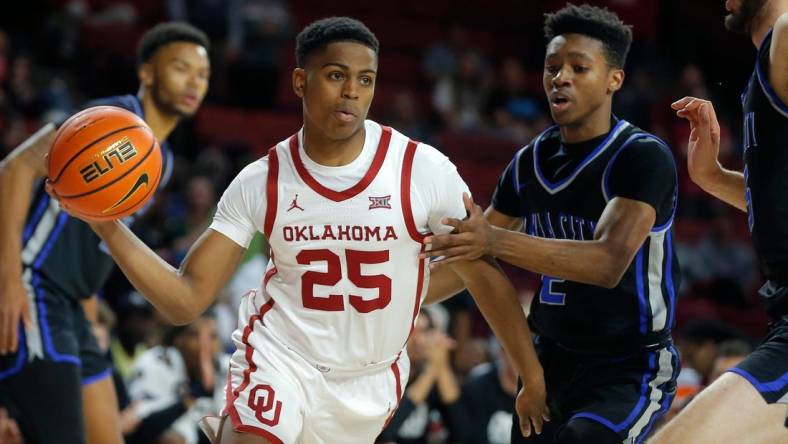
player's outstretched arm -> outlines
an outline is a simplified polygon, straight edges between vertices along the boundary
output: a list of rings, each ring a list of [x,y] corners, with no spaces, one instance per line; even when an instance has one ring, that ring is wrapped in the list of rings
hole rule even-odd
[[[167,263],[148,247],[122,223],[116,222],[88,222],[94,230],[106,243],[115,261],[132,284],[172,323],[182,325],[193,321],[213,302],[218,292],[227,282],[236,268],[245,249],[225,236],[211,229],[206,230],[191,248],[178,270]]]
[[[652,228],[656,217],[655,209],[644,202],[618,197],[611,200],[606,207],[596,227],[594,241],[582,241],[540,238],[491,225],[487,219],[500,219],[508,217],[488,208],[486,218],[479,206],[474,204],[468,196],[464,196],[470,216],[467,220],[447,219],[443,222],[458,229],[460,233],[430,236],[424,241],[432,244],[432,249],[425,253],[430,256],[447,256],[442,261],[434,262],[436,266],[442,263],[451,263],[457,260],[470,260],[488,254],[526,270],[563,279],[609,288],[616,286]]]
[[[773,28],[772,41],[770,49],[770,66],[769,81],[778,96],[784,103],[788,103],[788,11],[778,17]]]
[[[30,203],[33,186],[36,180],[46,175],[45,157],[54,139],[55,129],[53,123],[43,127],[10,153],[0,164],[0,212],[3,216],[0,221],[0,289],[0,355],[17,350],[17,331],[20,315],[26,322],[30,322],[27,306],[27,294],[22,281],[22,266],[20,258],[22,245],[22,234]]]
[[[742,173],[725,169],[718,160],[720,141],[720,127],[712,103],[707,100],[691,97],[685,97],[671,104],[678,117],[684,118],[689,121],[691,130],[688,142],[688,171],[691,179],[708,193],[741,210],[746,212],[745,189],[745,181]]]
[[[520,420],[520,428],[524,436],[529,436],[532,429],[537,433],[541,433],[543,419],[549,419],[549,414],[545,405],[546,393],[543,372],[532,343],[531,333],[514,288],[506,276],[491,257],[486,256],[478,260],[453,262],[450,267],[459,276],[470,291],[480,310],[495,334],[511,357],[523,383],[523,388],[517,396],[516,407]]]

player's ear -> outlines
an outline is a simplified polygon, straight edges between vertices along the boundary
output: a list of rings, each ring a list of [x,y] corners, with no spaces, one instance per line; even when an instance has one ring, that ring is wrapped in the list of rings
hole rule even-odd
[[[306,74],[304,68],[294,68],[292,75],[292,86],[295,93],[299,98],[303,98],[305,93]]]
[[[141,85],[149,89],[153,84],[154,78],[153,68],[150,63],[144,63],[139,66],[138,71],[138,78]]]
[[[613,93],[619,90],[623,86],[623,82],[625,77],[625,73],[623,69],[617,68],[611,68],[608,80],[608,93]]]

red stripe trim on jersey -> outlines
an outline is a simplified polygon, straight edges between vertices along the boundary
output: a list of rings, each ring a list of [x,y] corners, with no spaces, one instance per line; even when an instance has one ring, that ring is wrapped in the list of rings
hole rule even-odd
[[[270,239],[271,234],[276,216],[278,201],[278,171],[279,167],[278,158],[276,150],[276,145],[269,150],[269,157],[268,174],[266,184],[266,193],[267,205],[264,223],[264,233],[267,239]]]
[[[422,243],[426,235],[419,233],[414,220],[411,203],[411,181],[413,161],[418,142],[410,140],[406,148],[403,162],[402,171],[401,189],[402,209],[405,223],[409,234],[413,240]]]
[[[265,273],[262,284],[262,291],[264,296],[268,297],[267,289],[267,285],[270,279],[277,271],[276,263],[275,263],[273,251],[271,251],[271,256],[270,260],[274,266]],[[274,299],[269,297],[272,301]]]
[[[269,299],[261,308],[259,312],[251,316],[247,325],[244,329],[244,333],[242,337],[242,341],[245,346],[245,356],[248,366],[244,373],[242,384],[234,390],[233,394],[237,397],[248,385],[251,379],[251,375],[257,368],[252,358],[253,354],[253,347],[248,342],[248,338],[252,332],[254,327],[254,323],[262,320],[262,318],[273,306],[275,301],[273,299]]]
[[[419,259],[419,265],[417,285],[417,289],[415,299],[414,307],[410,331],[408,335],[408,340],[415,327],[416,319],[420,310],[422,299],[422,294],[424,281],[425,265],[425,259]],[[419,252],[421,253],[425,251],[426,247],[424,244]]]
[[[275,303],[273,299],[269,299],[261,308],[259,312],[251,316],[244,330],[242,341],[245,347],[245,358],[247,362],[247,367],[244,371],[242,383],[239,387],[233,390],[231,387],[231,380],[228,373],[228,382],[226,390],[226,410],[229,414],[232,420],[234,430],[257,435],[269,440],[273,444],[281,444],[284,442],[268,431],[251,425],[247,425],[243,424],[235,407],[235,402],[241,393],[249,384],[251,379],[251,375],[257,368],[252,359],[253,351],[253,347],[249,344],[248,339],[253,330],[254,323],[258,321],[262,321],[263,316],[272,308]],[[269,273],[276,270],[274,267]]]
[[[392,131],[389,127],[381,126],[382,132],[374,159],[370,167],[362,179],[357,183],[348,189],[341,191],[336,191],[323,186],[313,177],[309,173],[303,164],[298,147],[298,139],[297,135],[292,136],[290,140],[290,149],[294,165],[299,175],[309,187],[319,194],[334,201],[339,202],[349,199],[357,195],[365,189],[377,175],[385,159],[389,147]]]
[[[397,403],[395,407],[392,411],[387,418],[381,431],[385,429],[393,418],[400,405],[401,400],[402,396],[402,391],[401,378],[399,369],[398,364],[400,357],[401,353],[397,355],[397,359],[391,364],[391,369],[393,373],[395,378],[396,388],[396,395]]]

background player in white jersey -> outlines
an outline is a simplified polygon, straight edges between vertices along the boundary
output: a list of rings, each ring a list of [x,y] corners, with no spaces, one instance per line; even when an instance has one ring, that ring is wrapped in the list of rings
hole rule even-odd
[[[398,132],[365,119],[373,96],[378,64],[378,41],[359,21],[336,17],[313,22],[297,38],[297,67],[293,73],[293,89],[303,102],[304,127],[298,134],[274,147],[268,156],[248,166],[229,187],[221,201],[213,224],[191,249],[179,271],[169,266],[120,223],[91,223],[131,282],[173,323],[188,323],[204,311],[235,269],[254,231],[264,231],[272,247],[272,258],[261,289],[249,293],[242,299],[240,328],[233,334],[238,350],[233,357],[227,391],[227,410],[233,425],[219,424],[221,443],[370,443],[398,405],[408,373],[408,358],[402,351],[428,287],[428,263],[418,258],[424,236],[431,231],[445,231],[439,220],[445,215],[464,216],[461,193],[467,189],[449,160],[430,147],[413,142]],[[516,403],[524,434],[540,430],[544,411],[544,384],[541,370],[530,342],[530,333],[512,287],[498,267],[486,259],[452,265],[477,299],[478,304],[506,348],[525,383]]]

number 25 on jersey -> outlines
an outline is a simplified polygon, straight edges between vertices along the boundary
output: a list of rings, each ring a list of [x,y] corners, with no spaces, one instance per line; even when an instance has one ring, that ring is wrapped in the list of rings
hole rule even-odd
[[[342,278],[342,268],[340,258],[336,253],[327,249],[316,249],[312,250],[302,250],[296,257],[299,264],[306,265],[316,262],[326,262],[327,266],[326,272],[308,271],[303,274],[301,286],[303,307],[323,311],[341,311],[345,310],[343,295],[339,294],[333,294],[326,296],[315,296],[314,291],[314,285],[335,286]],[[373,251],[345,250],[348,278],[357,288],[378,289],[378,297],[364,300],[361,296],[350,294],[348,300],[355,310],[361,313],[367,313],[384,308],[391,302],[391,279],[383,274],[371,275],[361,275],[361,268],[362,264],[381,264],[389,261],[389,250]]]

